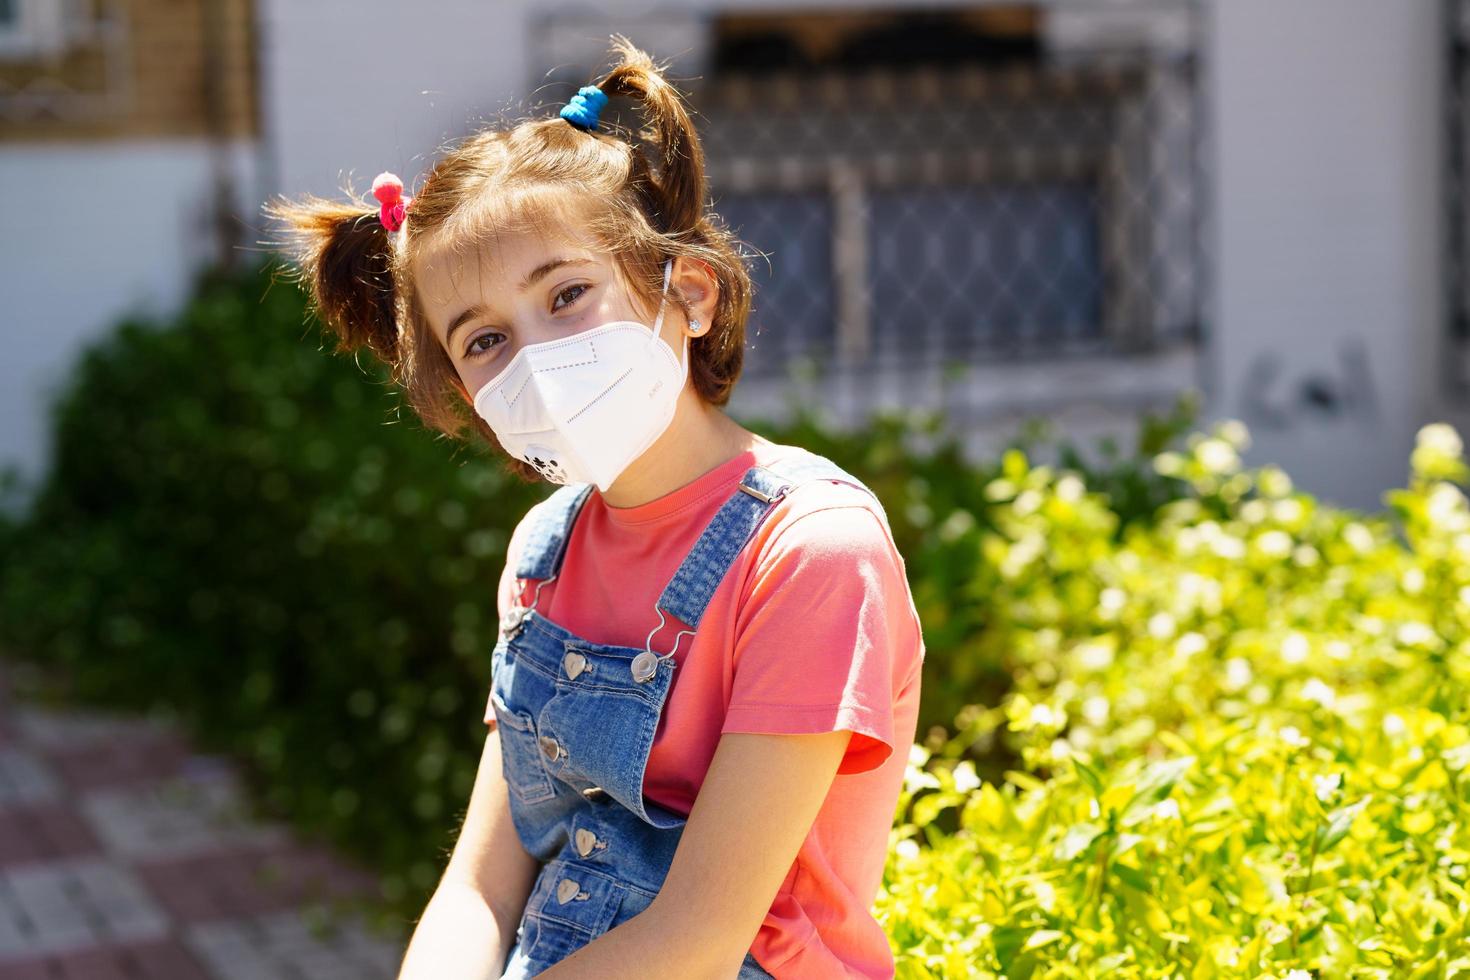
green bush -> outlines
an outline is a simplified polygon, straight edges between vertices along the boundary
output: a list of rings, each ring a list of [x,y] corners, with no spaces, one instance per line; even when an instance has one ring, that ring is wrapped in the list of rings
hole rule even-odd
[[[986,641],[1001,651],[1016,687],[1001,705],[969,709],[957,737],[913,752],[879,908],[906,977],[980,975],[1017,977],[1148,976],[1450,977],[1470,974],[1470,710],[1470,509],[1458,486],[1466,474],[1459,437],[1443,424],[1421,430],[1410,488],[1390,494],[1391,515],[1367,516],[1324,506],[1298,491],[1279,469],[1242,470],[1238,454],[1248,435],[1232,422],[1156,460],[1159,472],[1188,481],[1192,492],[1115,541],[1116,514],[1077,477],[1011,455],[984,492],[991,530],[967,533],[995,618]],[[997,784],[982,781],[966,754],[997,735],[1024,761]]]

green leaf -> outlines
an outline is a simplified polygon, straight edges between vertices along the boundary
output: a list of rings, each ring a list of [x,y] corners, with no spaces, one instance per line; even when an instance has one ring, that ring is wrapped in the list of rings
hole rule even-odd
[[[1327,851],[1344,838],[1348,833],[1354,820],[1363,810],[1371,800],[1371,795],[1363,798],[1354,803],[1330,812],[1326,822],[1318,825],[1316,845],[1319,853]]]
[[[1135,815],[1168,797],[1177,781],[1196,761],[1194,756],[1186,756],[1150,764],[1139,781],[1136,793],[1123,812],[1123,823],[1128,824],[1138,821]]]
[[[1110,872],[1115,873],[1119,879],[1129,886],[1143,893],[1148,894],[1152,892],[1152,884],[1146,874],[1141,870],[1120,862],[1115,862],[1109,867]]]
[[[1089,850],[1098,836],[1104,832],[1105,828],[1097,824],[1081,823],[1070,828],[1058,845],[1056,851],[1057,858],[1063,861],[1070,861]]]
[[[1073,755],[1072,760],[1080,778],[1091,788],[1094,794],[1100,796],[1104,790],[1104,784],[1096,770]]]
[[[1063,932],[1056,930],[1039,930],[1031,935],[1022,948],[1022,952],[1034,950],[1058,941],[1066,937]]]

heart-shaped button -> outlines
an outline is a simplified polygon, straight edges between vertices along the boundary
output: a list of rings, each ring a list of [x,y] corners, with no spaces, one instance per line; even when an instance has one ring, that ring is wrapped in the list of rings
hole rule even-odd
[[[558,882],[557,889],[557,898],[560,903],[564,904],[576,897],[580,890],[579,883],[571,879],[563,879]]]
[[[581,654],[574,652],[568,652],[564,658],[564,669],[569,679],[576,679],[586,667],[586,658]]]
[[[580,855],[585,857],[590,853],[597,842],[597,838],[595,834],[586,828],[577,828],[575,835],[576,847]]]

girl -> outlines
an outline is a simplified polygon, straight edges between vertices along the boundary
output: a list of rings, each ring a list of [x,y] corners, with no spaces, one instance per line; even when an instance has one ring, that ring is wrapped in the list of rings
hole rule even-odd
[[[707,207],[702,149],[682,99],[644,52],[615,36],[618,65],[551,117],[473,135],[438,161],[411,198],[391,173],[374,182],[375,206],[308,199],[266,205],[289,232],[292,255],[320,314],[349,350],[365,347],[385,361],[424,421],[453,436],[470,424],[521,476],[561,485],[518,522],[497,593],[501,632],[492,654],[484,750],[463,826],[444,875],[409,943],[401,978],[892,977],[894,959],[870,907],[882,875],[891,821],[915,728],[923,650],[920,627],[884,510],[863,483],[821,456],[754,435],[722,412],[740,373],[751,285],[735,240]],[[648,123],[643,145],[599,128],[599,113],[611,97],[631,98]]]

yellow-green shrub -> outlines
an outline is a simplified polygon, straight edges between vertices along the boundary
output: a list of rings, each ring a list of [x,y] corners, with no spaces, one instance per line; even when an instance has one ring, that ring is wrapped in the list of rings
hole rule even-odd
[[[1002,704],[967,708],[952,739],[913,751],[878,910],[897,952],[899,977],[967,976],[1050,977],[1193,977],[1321,976],[1446,977],[1470,974],[1470,708],[1470,508],[1456,484],[1466,476],[1459,436],[1441,424],[1420,431],[1409,488],[1389,494],[1390,514],[1370,517],[1321,505],[1276,469],[1243,470],[1238,456],[1249,436],[1236,422],[1155,459],[1159,472],[1187,481],[1194,492],[1163,507],[1153,525],[1132,525],[1115,545],[1109,504],[1072,474],[1034,466],[1014,451],[985,491],[990,508],[969,542],[984,558],[974,585],[1002,615],[980,639],[1007,664],[1015,685]],[[1009,744],[1025,764],[995,783],[981,781],[972,762],[994,738]]]

